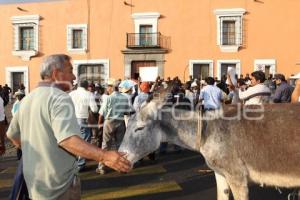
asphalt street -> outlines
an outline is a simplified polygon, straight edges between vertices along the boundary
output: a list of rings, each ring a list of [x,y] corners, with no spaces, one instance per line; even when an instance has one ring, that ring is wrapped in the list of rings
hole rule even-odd
[[[97,163],[90,161],[84,171],[80,175],[82,183],[82,198],[87,200],[98,199],[147,200],[161,200],[165,199],[180,200],[192,200],[196,199],[203,200],[216,200],[216,187],[214,175],[206,166],[203,157],[199,154],[185,150],[179,153],[171,150],[166,155],[157,156],[156,161],[151,161],[146,158],[142,163],[134,168],[133,171],[127,174],[121,174],[117,172],[111,171],[104,175],[95,174],[95,170]],[[17,162],[15,157],[0,158],[0,199],[7,199],[10,191],[15,170],[16,170]],[[288,200],[288,195],[292,190],[283,189],[279,191],[274,188],[264,187],[263,188],[257,185],[250,186],[250,200]]]

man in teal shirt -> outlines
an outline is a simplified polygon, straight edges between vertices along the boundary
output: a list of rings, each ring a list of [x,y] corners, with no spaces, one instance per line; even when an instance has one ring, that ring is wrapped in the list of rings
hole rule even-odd
[[[109,95],[104,101],[99,111],[99,121],[98,123],[101,128],[103,125],[103,135],[102,148],[109,150],[117,150],[119,147],[123,139],[126,130],[124,118],[124,114],[126,114],[131,111],[128,98],[124,95],[119,92],[119,82],[110,79],[108,82],[107,91]],[[103,162],[99,162],[98,168],[96,169],[96,173],[102,174],[106,173]]]
[[[74,106],[70,97],[65,91],[70,90],[72,82],[75,78],[69,56],[65,55],[51,55],[45,59],[41,67],[41,76],[42,80],[37,88],[24,98],[21,103],[18,111],[12,120],[8,130],[7,135],[16,146],[21,146],[23,154],[23,170],[25,179],[31,199],[45,200],[58,199],[80,199],[80,180],[76,175],[77,165],[75,155],[80,156],[102,162],[114,169],[119,171],[126,172],[130,169],[130,163],[124,158],[124,154],[113,151],[108,151],[100,149],[86,142],[80,138],[80,130],[75,115]]]

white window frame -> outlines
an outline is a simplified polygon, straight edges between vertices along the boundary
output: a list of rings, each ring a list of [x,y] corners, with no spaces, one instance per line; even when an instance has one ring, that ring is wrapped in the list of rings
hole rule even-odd
[[[11,89],[13,85],[13,82],[12,77],[13,79],[12,73],[15,72],[20,72],[24,73],[24,79],[25,93],[28,94],[29,90],[29,70],[28,66],[12,66],[8,67],[5,67],[6,81],[6,82]]]
[[[136,13],[132,14],[132,17],[134,21],[134,27],[135,33],[139,33],[141,24],[142,25],[152,25],[152,29],[153,33],[157,33],[158,33],[158,28],[157,23],[158,25],[158,18],[160,17],[160,13],[156,12],[146,12],[144,13]],[[153,44],[153,45],[157,45],[157,35],[155,34],[153,34],[152,38]],[[138,37],[135,41],[137,43],[134,45],[139,45],[139,39]]]
[[[264,72],[265,72],[265,66],[268,65],[270,66],[270,73],[274,75],[275,75],[276,71],[276,60],[274,59],[255,59],[254,62],[254,71],[261,70]]]
[[[23,16],[15,16],[11,17],[11,20],[13,25],[14,33],[14,48],[12,52],[12,55],[21,57],[24,60],[29,62],[30,58],[37,55],[39,50],[39,24],[41,17],[38,15],[25,15]],[[34,50],[20,50],[20,28],[26,26],[32,26],[34,31]]]
[[[214,72],[213,69],[214,69],[213,66],[213,60],[189,60],[189,75],[192,75],[194,78],[193,69],[193,65],[196,64],[209,64],[209,76],[212,77],[213,77]]]
[[[235,8],[233,9],[216,9],[214,12],[216,16],[217,30],[217,45],[221,47],[220,48],[222,52],[237,52],[240,46],[242,45],[243,41],[243,15],[245,14],[246,10],[242,8]],[[222,33],[223,23],[222,17],[228,17],[231,21],[235,21],[235,28],[236,40],[235,45],[223,45],[223,38],[221,34]],[[225,22],[227,19],[224,20]]]
[[[103,65],[104,67],[104,72],[105,76],[104,78],[106,83],[110,76],[110,64],[109,59],[96,59],[94,60],[73,60],[73,74],[75,75],[76,79],[75,81],[78,82],[79,78],[79,73],[78,69],[80,65],[92,64]]]
[[[88,45],[88,41],[87,28],[88,30],[87,24],[71,24],[67,25],[67,51],[71,53],[75,53],[82,54],[86,53],[88,48],[87,45]],[[73,48],[73,30],[82,30],[83,32],[82,44],[82,48]]]
[[[221,65],[224,64],[235,64],[236,66],[236,73],[238,76],[239,77],[240,77],[241,71],[241,61],[239,60],[217,60],[217,76],[220,81],[221,79]]]

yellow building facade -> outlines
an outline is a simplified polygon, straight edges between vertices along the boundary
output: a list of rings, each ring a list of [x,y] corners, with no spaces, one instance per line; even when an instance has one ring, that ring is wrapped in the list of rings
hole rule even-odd
[[[46,55],[64,53],[71,56],[76,77],[103,83],[110,77],[117,78],[133,77],[137,76],[141,67],[150,66],[157,66],[159,75],[164,78],[177,76],[183,80],[187,80],[188,74],[201,79],[207,76],[221,77],[226,72],[228,67],[235,67],[238,75],[249,73],[255,70],[264,70],[266,74],[283,73],[288,77],[300,71],[300,42],[299,37],[300,1],[289,0],[155,0],[53,0],[55,1],[0,4],[0,84],[7,84],[15,90],[21,82],[25,85],[27,92],[35,87],[40,78],[39,71],[42,60]]]

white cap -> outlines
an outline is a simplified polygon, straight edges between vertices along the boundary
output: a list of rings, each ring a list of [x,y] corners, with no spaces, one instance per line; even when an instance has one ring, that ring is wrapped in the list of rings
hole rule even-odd
[[[197,87],[198,86],[196,82],[194,81],[191,85],[191,87]]]

